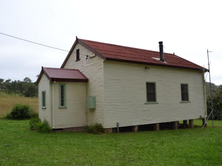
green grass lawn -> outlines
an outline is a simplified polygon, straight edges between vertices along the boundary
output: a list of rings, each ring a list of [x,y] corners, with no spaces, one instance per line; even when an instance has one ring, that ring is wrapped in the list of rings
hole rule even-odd
[[[29,129],[28,121],[4,120],[0,120],[0,165],[9,166],[21,165],[24,166],[41,166],[45,165],[60,166],[70,166],[74,165],[83,166],[105,166],[109,165],[128,166],[168,165],[170,166],[174,165],[178,166],[197,165],[199,166],[222,165],[222,122],[216,120],[214,129],[210,125],[202,130],[198,127],[191,129],[152,131],[133,133],[134,132],[115,134],[111,134],[95,135],[78,132],[54,132],[47,134],[43,134],[31,131]],[[195,121],[195,125],[202,124],[198,121]]]

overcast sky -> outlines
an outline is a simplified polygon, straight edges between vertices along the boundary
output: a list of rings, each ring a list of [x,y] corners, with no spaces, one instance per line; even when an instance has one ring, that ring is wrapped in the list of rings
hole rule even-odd
[[[70,49],[77,35],[79,38],[121,45],[151,50],[158,51],[158,42],[163,41],[165,52],[174,53],[177,55],[207,68],[207,49],[211,50],[210,55],[212,82],[218,85],[222,84],[222,62],[222,25],[221,21],[222,11],[222,0],[188,0],[184,1],[172,0],[132,0],[112,0],[108,1],[104,0],[100,1],[96,0],[26,0],[0,0],[0,32],[28,40],[66,50]],[[68,52],[53,49],[33,44],[19,40],[0,34],[0,78],[16,80],[22,80],[27,76],[34,82],[41,70],[41,66],[48,67],[60,67]],[[208,73],[206,76],[208,82]]]

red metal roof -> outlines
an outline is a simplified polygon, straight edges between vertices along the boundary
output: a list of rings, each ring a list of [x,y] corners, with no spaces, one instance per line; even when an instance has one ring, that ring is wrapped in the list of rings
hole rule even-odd
[[[199,70],[203,70],[203,67],[200,66],[194,63],[180,57],[176,55],[167,53],[164,53],[164,56],[165,62],[163,62],[159,60],[160,54],[159,52],[142,49],[135,48],[104,43],[93,41],[83,39],[79,39],[77,38],[67,57],[62,66],[63,68],[72,51],[77,43],[79,43],[92,51],[99,56],[105,60],[123,61],[127,62],[140,63],[154,65],[158,65],[171,67],[186,68]],[[208,69],[204,69],[205,71]]]
[[[38,84],[40,80],[43,73],[45,74],[50,81],[54,81],[75,82],[88,82],[88,78],[82,73],[77,69],[70,69],[54,68],[48,68],[42,67],[42,70],[38,79],[36,83]]]

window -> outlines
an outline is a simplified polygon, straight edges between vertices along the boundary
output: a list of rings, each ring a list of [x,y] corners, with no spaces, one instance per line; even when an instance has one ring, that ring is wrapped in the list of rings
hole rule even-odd
[[[45,108],[46,106],[46,91],[42,91],[42,108]]]
[[[60,100],[59,104],[60,102],[60,107],[66,107],[66,88],[65,84],[60,84]]]
[[[76,61],[79,61],[80,59],[80,50],[78,48],[76,51]]]
[[[189,101],[188,88],[188,84],[181,84],[181,100],[184,101]]]
[[[156,102],[156,87],[155,83],[146,83],[147,97],[147,102]]]

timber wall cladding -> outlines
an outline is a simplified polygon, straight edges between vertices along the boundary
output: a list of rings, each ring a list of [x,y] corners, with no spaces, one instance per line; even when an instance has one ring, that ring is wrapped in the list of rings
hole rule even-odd
[[[39,83],[38,93],[39,99],[38,101],[39,105],[39,118],[43,121],[45,119],[46,119],[51,127],[52,127],[52,123],[51,108],[52,108],[51,101],[51,92],[52,94],[51,90],[50,83],[48,79],[45,75],[46,74],[43,74],[40,82]],[[42,106],[42,91],[45,91],[46,93],[46,108],[43,109]]]
[[[66,108],[61,108],[60,109],[58,100],[59,98],[59,94],[57,93],[55,93],[54,108],[54,124],[56,128],[66,128],[75,126],[76,127],[80,127],[84,125],[86,125],[86,83],[72,82],[74,83],[66,83]],[[59,92],[59,84],[60,83],[56,84],[55,92]]]
[[[103,60],[87,49],[81,45],[77,44],[71,55],[69,59],[63,68],[78,69],[89,79],[89,81],[87,85],[87,97],[90,96],[96,96],[96,110],[92,111],[92,110],[87,109],[87,124],[91,124],[96,122],[101,123],[104,125],[104,81],[103,64]],[[79,49],[80,51],[80,60],[76,62],[76,50]],[[86,55],[90,56],[88,57],[90,58],[86,59]]]
[[[198,71],[185,69],[180,69],[165,67],[150,66],[149,71],[145,70],[146,65],[141,65],[118,62],[106,62],[104,64],[104,75],[105,109],[105,127],[115,127],[117,122],[119,122],[121,126],[128,126],[144,124],[166,122],[188,119],[195,119],[200,118],[200,115],[204,117],[204,97],[202,85],[202,73]],[[156,90],[157,104],[146,104],[146,82],[156,82]],[[189,83],[189,91],[190,103],[181,103],[181,94],[180,87],[181,83]]]

